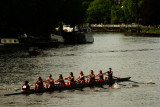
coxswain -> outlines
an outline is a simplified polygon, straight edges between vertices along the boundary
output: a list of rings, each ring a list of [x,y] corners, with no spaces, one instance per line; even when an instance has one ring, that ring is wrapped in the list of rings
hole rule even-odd
[[[33,89],[38,90],[40,90],[44,88],[43,83],[43,81],[41,77],[40,76],[38,77],[36,82],[30,85],[34,85],[35,83],[35,88]]]
[[[54,87],[54,78],[53,80],[51,73],[46,80],[43,81],[46,82],[45,88],[49,88]]]
[[[85,84],[85,78],[82,70],[81,72],[80,70],[80,74],[76,80],[79,82],[77,83]]]
[[[59,85],[63,87],[65,86],[65,82],[64,82],[62,74],[59,74],[59,78],[54,82],[57,83],[57,81]]]
[[[24,81],[26,82],[22,85],[22,91],[29,91],[30,90],[30,86],[28,85],[28,81]]]
[[[99,81],[104,81],[104,79],[103,75],[107,74],[106,73],[102,73],[102,70],[98,71],[100,72],[94,77],[99,77]]]
[[[109,68],[109,71],[106,72],[108,76],[107,80],[108,78],[108,80],[112,79],[113,75],[112,68]]]
[[[67,81],[67,85],[71,85],[75,84],[74,75],[73,77],[73,72],[70,72],[70,76],[69,76],[64,79],[69,81]]]
[[[89,79],[87,79],[87,83],[95,82],[95,75],[93,71],[94,70],[90,70],[90,74],[84,77],[89,77]]]

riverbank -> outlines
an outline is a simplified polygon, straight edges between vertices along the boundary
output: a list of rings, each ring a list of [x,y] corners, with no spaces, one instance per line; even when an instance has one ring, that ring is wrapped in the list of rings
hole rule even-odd
[[[130,29],[130,31],[126,31],[124,32],[126,36],[127,35],[135,35],[133,36],[137,35],[142,36],[147,36],[160,37],[160,28],[152,27],[147,27],[149,26],[145,27],[147,26],[138,28],[136,28],[140,30],[138,33],[138,30],[134,32],[133,33]]]
[[[136,35],[149,36],[153,35],[154,36],[160,36],[160,28],[151,26],[134,25],[123,25],[125,26],[119,25],[105,25],[107,26],[102,25],[104,26],[92,27],[91,27],[93,32],[121,32],[125,34],[126,35]]]

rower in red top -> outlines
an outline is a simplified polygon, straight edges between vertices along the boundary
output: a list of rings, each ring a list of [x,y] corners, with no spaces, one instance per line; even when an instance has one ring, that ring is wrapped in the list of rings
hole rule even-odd
[[[95,82],[95,75],[93,71],[94,70],[90,70],[90,74],[84,77],[89,77],[89,79],[87,79],[87,83]]]
[[[29,91],[30,90],[30,86],[28,85],[28,81],[24,81],[26,82],[22,85],[22,91]]]
[[[45,88],[49,88],[54,87],[54,78],[53,80],[51,73],[46,80],[43,81],[46,82]]]
[[[55,83],[59,82],[57,83],[62,87],[66,86],[65,85],[65,82],[64,82],[62,74],[59,74],[59,78],[55,81]]]
[[[109,71],[105,72],[108,74],[108,79],[107,77],[108,80],[112,79],[113,74],[112,69],[113,68],[109,68]]]
[[[102,70],[98,71],[100,72],[94,77],[99,77],[99,81],[104,81],[104,79],[103,75],[107,74],[106,73],[102,73]]]
[[[80,71],[80,74],[76,80],[78,80],[78,84],[79,83],[85,84],[85,78],[83,72],[84,71]]]
[[[36,82],[30,85],[34,85],[35,83],[35,88],[33,89],[38,90],[40,90],[44,88],[43,83],[43,81],[41,77],[40,76],[38,77]]]
[[[67,85],[71,85],[75,84],[74,75],[73,77],[73,72],[70,72],[70,76],[69,76],[64,79],[69,81],[67,81]]]

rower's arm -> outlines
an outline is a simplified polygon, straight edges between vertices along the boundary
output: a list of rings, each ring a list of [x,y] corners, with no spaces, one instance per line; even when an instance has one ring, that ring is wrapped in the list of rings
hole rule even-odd
[[[88,78],[90,75],[88,75],[84,76],[84,77]]]
[[[112,72],[111,72],[107,75],[112,75],[114,73]]]
[[[84,78],[86,77],[83,76],[78,79]]]
[[[79,75],[78,78],[76,80],[80,79]]]
[[[107,73],[107,72],[103,73],[101,74],[104,75]]]
[[[66,77],[65,80],[69,79],[69,77]]]
[[[73,77],[68,78],[69,81],[75,78]]]
[[[49,80],[47,79],[42,82],[47,82]]]
[[[54,82],[56,83],[60,80],[58,79]]]
[[[33,83],[29,86],[32,86],[36,84],[37,82]]]
[[[98,77],[100,75],[98,74],[94,77]]]
[[[91,77],[95,77],[95,75],[91,75]]]

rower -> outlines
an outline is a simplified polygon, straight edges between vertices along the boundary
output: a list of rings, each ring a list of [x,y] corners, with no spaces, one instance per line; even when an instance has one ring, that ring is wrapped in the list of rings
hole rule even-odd
[[[38,90],[40,90],[44,88],[43,83],[43,81],[41,77],[39,76],[37,79],[37,81],[35,83],[31,84],[31,86],[35,84],[35,88],[33,89]]]
[[[22,91],[29,91],[30,90],[30,86],[28,85],[28,81],[24,81],[26,82],[22,85]]]
[[[54,87],[54,78],[53,80],[51,73],[46,80],[43,81],[46,82],[47,82],[45,86],[45,88],[49,88]]]
[[[99,81],[104,81],[104,79],[103,75],[107,74],[106,73],[102,73],[102,70],[98,71],[100,72],[94,77],[99,77]]]
[[[112,73],[112,68],[109,68],[109,71],[105,72],[108,74],[108,78],[106,78],[108,81],[108,85],[111,87],[114,83],[114,81],[112,79],[113,71]]]
[[[109,68],[109,71],[105,72],[108,74],[108,78],[106,79],[111,80],[113,76],[112,68]]]
[[[87,79],[87,83],[95,82],[95,75],[93,71],[94,70],[90,70],[90,74],[84,77],[89,77],[89,79]]]
[[[73,72],[70,72],[70,76],[69,76],[64,79],[69,81],[67,81],[67,85],[70,85],[75,84],[74,75],[73,77]]]
[[[85,84],[85,78],[82,70],[81,72],[80,70],[80,74],[76,80],[79,82],[77,83]]]
[[[59,78],[55,81],[55,83],[59,82],[57,83],[62,87],[66,86],[65,85],[65,82],[64,82],[62,74],[59,74]]]

